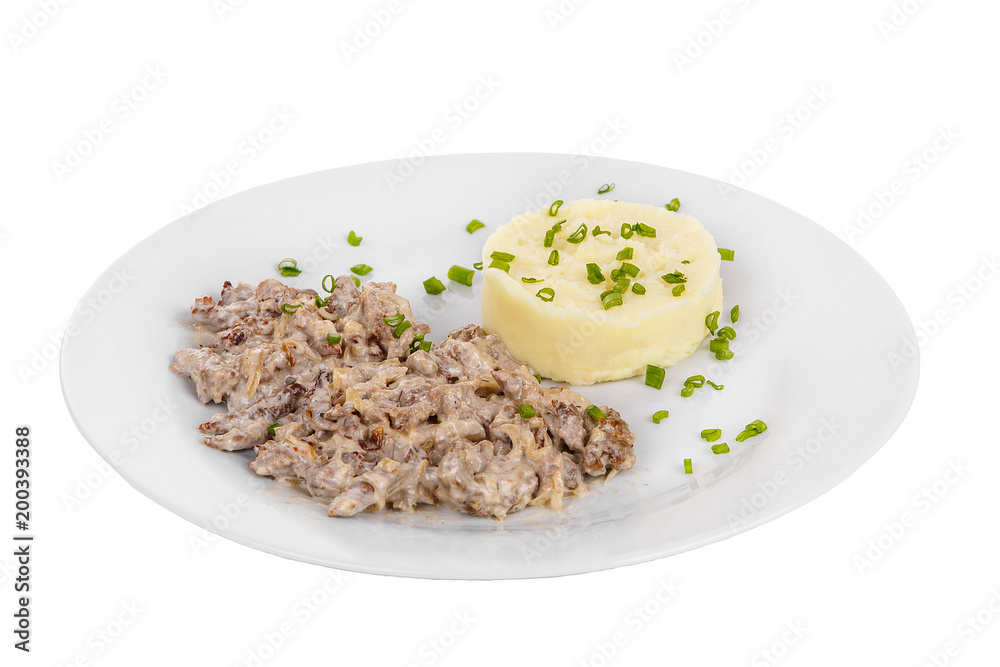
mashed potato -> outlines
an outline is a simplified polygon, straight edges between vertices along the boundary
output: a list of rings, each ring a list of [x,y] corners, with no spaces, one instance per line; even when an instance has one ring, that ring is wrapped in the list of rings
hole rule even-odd
[[[669,366],[690,355],[707,334],[705,316],[723,306],[719,254],[712,235],[693,217],[651,205],[588,199],[563,203],[552,217],[548,208],[519,215],[495,231],[486,242],[483,252],[482,326],[489,332],[498,334],[514,357],[529,363],[545,377],[578,385],[631,377],[644,372],[646,364]],[[620,270],[625,261],[638,269],[635,277],[622,273],[629,283],[621,295],[621,304],[606,309],[601,295],[613,289],[612,270]],[[638,222],[656,231],[654,238],[646,228],[628,238],[622,238],[622,224],[633,228]],[[497,252],[499,257],[514,256],[508,267],[489,268]],[[550,248],[544,246],[546,233],[562,220]],[[537,296],[540,290],[552,290],[555,296],[548,302]],[[627,248],[632,248],[632,259],[616,259]],[[577,244],[567,239],[578,238],[583,225],[587,235]],[[558,252],[558,265],[549,263],[553,249]],[[599,278],[587,264],[596,264],[604,280]],[[632,290],[636,282],[646,291],[641,295]],[[612,233],[594,236],[595,228]],[[661,277],[670,274],[672,283]]]

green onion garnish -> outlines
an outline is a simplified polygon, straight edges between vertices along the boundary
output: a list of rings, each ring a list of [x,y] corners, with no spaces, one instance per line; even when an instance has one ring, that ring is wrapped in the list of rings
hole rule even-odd
[[[707,429],[702,431],[700,437],[704,439],[709,442],[714,442],[720,439],[722,434],[722,429]]]
[[[474,218],[466,227],[466,231],[471,234],[485,227],[484,223]]]
[[[562,227],[562,226],[568,221],[564,219],[554,224],[551,229],[552,231],[557,232],[561,231]]]
[[[533,376],[536,380],[536,381],[540,383],[542,379],[542,376],[539,374],[533,374]]]
[[[620,234],[621,238],[625,239],[629,239],[634,235],[634,230],[632,226],[626,223],[622,223]]]
[[[400,338],[405,331],[411,327],[412,327],[412,322],[405,320],[400,324],[393,330],[393,334],[396,339]]]
[[[314,301],[317,308],[322,308],[326,306],[328,302],[328,298],[326,299],[320,297],[316,294]]]
[[[616,257],[616,260],[628,260],[633,259],[633,247],[626,247],[619,251]]]
[[[519,412],[522,419],[530,419],[536,415],[536,411],[531,405],[521,404],[519,408]]]
[[[405,315],[398,311],[393,315],[382,318],[384,323],[391,327],[394,327],[400,324],[405,320]]]
[[[588,274],[588,281],[592,284],[599,284],[605,281],[605,277],[601,271],[599,265],[595,263],[588,263],[586,266]]]
[[[582,242],[586,237],[588,229],[586,225],[581,223],[575,232],[567,238],[567,242],[574,244],[578,244]]]
[[[559,264],[559,254],[558,250],[552,250],[548,259],[548,264],[555,266]]]
[[[428,352],[431,350],[432,344],[430,341],[423,341],[419,344],[418,349],[422,351]]]
[[[446,290],[445,285],[440,280],[433,276],[432,277],[422,282],[426,293],[432,295],[436,295],[440,294]]]
[[[713,453],[719,455],[725,454],[730,452],[730,449],[727,443],[719,443],[711,447]]]
[[[664,281],[670,284],[678,284],[687,282],[686,276],[679,271],[675,271],[668,274],[663,275],[662,277]]]
[[[629,275],[627,276],[635,278],[639,272],[639,268],[635,265],[629,262],[623,262],[619,270],[621,274]]]
[[[672,290],[673,296],[678,297],[685,291],[685,284],[677,284]]]
[[[734,261],[734,251],[729,249],[721,248],[717,248],[722,260],[727,261]]]
[[[639,295],[643,295],[647,292],[644,286],[637,282],[632,285],[631,291],[635,294]]]
[[[342,335],[338,334],[327,334],[326,340],[328,345],[332,346],[338,344],[342,341]]]
[[[451,280],[467,286],[473,286],[474,271],[454,264],[448,271],[447,277]]]
[[[652,365],[647,365],[645,376],[645,385],[654,388],[658,390],[662,388],[663,381],[665,376],[665,370],[660,367]]]
[[[599,226],[595,226],[592,232],[592,236],[596,237],[600,235],[611,235],[611,231],[602,230]]]
[[[703,375],[696,375],[688,378],[684,381],[684,386],[692,386],[696,388],[700,388],[704,386],[706,379]]]
[[[728,360],[733,358],[734,354],[733,352],[727,349],[722,349],[715,352],[717,360]]]
[[[636,222],[634,226],[635,233],[642,237],[652,238],[656,238],[656,232],[655,228],[640,222]]]
[[[598,191],[598,194],[605,194],[611,191],[615,188],[615,183],[609,183],[611,184],[606,183],[601,186]]]
[[[669,411],[665,410],[661,410],[656,412],[652,416],[652,420],[654,424],[659,424],[664,419],[669,417]]]
[[[297,268],[297,260],[290,258],[286,258],[279,262],[278,267],[280,274],[285,277],[292,277],[300,274],[301,270]]]
[[[474,262],[473,266],[475,270],[482,271],[483,269],[483,262],[479,261],[481,262]]]
[[[356,247],[360,245],[364,237],[358,237],[353,230],[349,232],[348,238],[348,242],[350,246]]]
[[[550,302],[554,300],[555,296],[555,291],[551,288],[541,288],[536,294],[537,297],[546,302]]]
[[[710,352],[715,353],[721,350],[729,350],[729,338],[718,337],[710,340]]]
[[[694,390],[694,388],[689,386],[685,386],[680,393],[682,397],[692,397]]]
[[[546,233],[543,245],[546,248],[550,248],[554,241],[555,233],[555,229],[549,229]]]
[[[510,268],[510,264],[506,261],[498,259],[494,259],[491,263],[488,268],[496,268],[509,273]]]
[[[685,474],[693,474],[692,459],[684,459],[683,463],[684,469]]]
[[[628,277],[620,277],[615,283],[612,287],[612,290],[620,294],[624,294],[629,289],[631,281]]]
[[[730,315],[732,323],[737,323],[740,314],[739,305],[737,305],[732,308]]]
[[[354,273],[358,275],[363,276],[369,274],[374,268],[370,266],[365,264],[358,264],[349,269]]]
[[[596,422],[600,422],[600,420],[606,418],[605,414],[599,407],[595,405],[591,405],[584,411]]]
[[[521,278],[522,282],[531,284],[532,283],[536,283],[545,281],[543,280],[545,279],[530,277],[523,277]]]
[[[359,279],[355,276],[349,276],[352,280],[354,283],[356,287],[360,287],[361,283]]]
[[[767,430],[767,425],[762,421],[758,419],[747,425],[743,432],[740,433],[736,438],[737,442],[742,442],[749,438],[757,436]]]
[[[275,429],[280,426],[280,422],[276,422],[267,427],[267,434],[268,432],[269,436],[273,438],[275,435]]]
[[[600,297],[605,310],[609,310],[610,308],[623,305],[622,297],[620,293],[612,289],[613,290],[608,290],[602,293]]]
[[[686,265],[691,263],[690,260],[682,260],[681,263],[682,265]]]
[[[717,384],[709,380],[706,380],[706,384],[712,387],[713,389],[718,390],[723,390],[725,386],[726,385]]]
[[[286,314],[291,315],[297,310],[303,306],[300,304],[286,304],[281,304],[280,311]]]
[[[718,326],[718,319],[720,315],[720,311],[714,311],[707,316],[706,317],[706,325],[710,332],[714,335]]]
[[[331,293],[335,290],[336,284],[334,276],[328,274],[322,279],[321,286],[324,291]],[[327,281],[329,280],[330,287],[327,287]]]
[[[511,262],[515,259],[515,255],[508,253],[499,251],[495,251],[491,254],[491,258],[507,262]]]
[[[674,212],[678,211],[680,206],[680,202],[678,198],[674,198],[666,205],[666,209]]]
[[[550,206],[548,211],[548,215],[552,217],[556,216],[561,206],[564,202],[561,200],[555,200]]]
[[[728,326],[724,326],[719,329],[718,334],[719,337],[726,338],[731,340],[736,337],[736,331],[732,327]]]

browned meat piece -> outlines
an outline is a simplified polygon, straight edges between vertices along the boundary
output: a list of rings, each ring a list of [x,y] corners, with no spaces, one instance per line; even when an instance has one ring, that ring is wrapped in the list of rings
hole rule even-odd
[[[256,286],[226,283],[218,302],[203,296],[192,307],[192,321],[205,347],[178,351],[170,370],[192,378],[201,401],[227,402],[228,409],[201,425],[206,445],[225,450],[256,449],[251,469],[282,482],[300,484],[312,495],[327,502],[329,515],[344,517],[388,507],[410,513],[421,505],[443,504],[456,510],[499,519],[529,506],[561,507],[565,498],[587,493],[584,475],[598,476],[634,465],[633,436],[616,411],[605,406],[599,424],[586,414],[588,399],[564,387],[541,387],[529,367],[511,358],[501,340],[473,324],[456,330],[429,351],[416,350],[415,336],[429,333],[427,325],[414,321],[410,306],[391,283],[367,283],[359,290],[349,276],[340,276],[326,302],[317,306],[313,290],[298,290],[268,279]],[[523,420],[518,407],[532,405],[537,415]]]

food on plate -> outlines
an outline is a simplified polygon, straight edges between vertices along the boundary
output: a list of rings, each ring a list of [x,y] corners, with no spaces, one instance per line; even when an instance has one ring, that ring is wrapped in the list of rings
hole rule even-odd
[[[280,481],[300,484],[312,495],[327,502],[330,516],[352,516],[364,510],[390,507],[411,513],[419,505],[443,504],[458,511],[499,518],[528,506],[562,507],[563,498],[586,493],[585,476],[601,476],[632,467],[634,436],[615,409],[595,406],[578,393],[563,387],[542,387],[531,368],[513,359],[500,339],[473,324],[456,330],[436,346],[425,338],[430,328],[414,319],[409,303],[395,292],[394,283],[368,282],[360,290],[352,276],[324,279],[327,298],[268,279],[255,286],[225,282],[220,299],[199,297],[190,311],[200,347],[178,350],[170,369],[192,379],[201,402],[227,403],[228,411],[218,413],[200,427],[206,445],[228,451],[255,449],[251,469]]]
[[[695,218],[676,211],[680,202],[663,207],[605,200],[586,199],[564,203],[558,200],[550,208],[524,213],[497,229],[487,240],[483,250],[482,327],[499,336],[513,356],[527,362],[546,377],[575,384],[589,384],[639,375],[648,365],[669,366],[692,354],[706,336],[705,316],[722,308],[721,255],[712,236]]]

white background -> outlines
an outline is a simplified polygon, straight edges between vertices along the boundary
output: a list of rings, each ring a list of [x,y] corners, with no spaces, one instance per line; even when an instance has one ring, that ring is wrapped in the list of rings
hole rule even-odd
[[[2,180],[0,262],[9,293],[2,327],[4,455],[0,464],[4,521],[12,501],[14,425],[30,423],[34,437],[33,653],[12,649],[13,560],[7,547],[1,550],[3,664],[210,665],[285,664],[486,665],[527,664],[992,665],[1000,651],[1000,541],[997,534],[996,431],[996,176],[1000,6],[990,2],[723,0],[702,3],[578,1],[479,3],[453,1],[332,3],[314,1],[137,3],[10,0],[2,14]],[[804,508],[749,533],[666,560],[581,576],[518,582],[433,582],[329,572],[213,538],[143,497],[113,473],[99,473],[100,460],[74,428],[61,399],[55,344],[81,294],[112,261],[203,195],[222,196],[300,173],[411,154],[419,146],[433,154],[496,151],[587,152],[663,165],[732,181],[793,208],[847,240],[887,278],[921,332],[921,386],[908,419],[881,451],[849,480]],[[294,118],[251,158],[240,145],[267,125],[276,108]],[[211,179],[232,159],[241,171],[218,190]],[[669,602],[656,600],[663,581],[678,589]],[[311,596],[321,602],[307,616],[294,606]],[[858,225],[859,207],[873,215]],[[427,143],[439,126],[445,139]]]

